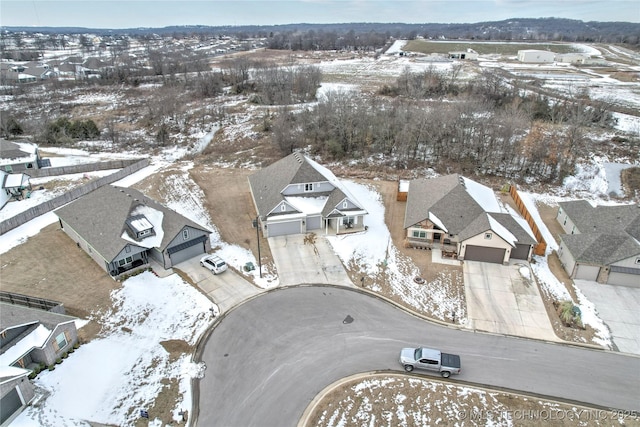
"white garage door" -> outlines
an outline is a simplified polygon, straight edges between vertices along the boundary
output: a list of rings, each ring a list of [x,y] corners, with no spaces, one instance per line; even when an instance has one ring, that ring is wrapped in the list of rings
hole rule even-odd
[[[640,269],[635,268],[615,266],[611,266],[610,273],[607,282],[609,284],[620,285],[625,286],[636,287],[640,288]]]
[[[576,269],[575,278],[578,279],[589,280],[596,281],[600,270],[599,266],[586,265],[582,264],[578,264]]]
[[[283,235],[297,234],[301,233],[301,220],[296,220],[294,221],[275,223],[268,223],[267,228],[268,233],[268,237],[282,236]]]
[[[314,217],[308,217],[307,220],[307,230],[314,230],[319,229],[322,227],[321,222],[321,216],[316,216]]]

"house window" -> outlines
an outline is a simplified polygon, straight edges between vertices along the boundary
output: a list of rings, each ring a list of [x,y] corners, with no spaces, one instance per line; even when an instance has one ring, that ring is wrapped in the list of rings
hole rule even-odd
[[[574,234],[575,230],[575,224],[572,228],[571,234]]]
[[[188,229],[184,229],[182,232],[183,240],[187,240],[189,237],[189,231]]]
[[[131,248],[128,244],[125,248],[125,252],[128,253],[132,252],[131,251]]]
[[[286,211],[286,205],[284,204],[282,204],[280,209],[281,209],[282,212]]]
[[[11,173],[13,170],[11,165],[6,165],[5,167],[5,171]]]
[[[68,343],[66,337],[64,333],[60,333],[60,334],[56,336],[56,343],[59,349],[63,349]]]
[[[348,203],[345,199],[345,201],[343,201],[343,209],[349,208],[348,207]]]
[[[306,184],[305,185],[304,191],[306,192],[310,192],[313,191],[313,183],[308,183]]]
[[[562,208],[559,208],[558,215],[559,217],[562,213]]]
[[[485,233],[485,234],[484,238],[488,240],[492,238],[492,233]]]
[[[567,219],[566,215],[565,218],[563,222],[563,225],[566,225]]]
[[[414,230],[413,231],[413,237],[418,238],[426,238],[426,231]]]

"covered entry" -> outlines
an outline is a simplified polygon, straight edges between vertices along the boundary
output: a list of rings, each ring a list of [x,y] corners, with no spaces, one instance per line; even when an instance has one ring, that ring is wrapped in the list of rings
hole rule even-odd
[[[467,245],[464,257],[465,260],[474,261],[489,262],[502,264],[504,259],[505,253],[505,249],[497,248],[491,248],[471,245]]]

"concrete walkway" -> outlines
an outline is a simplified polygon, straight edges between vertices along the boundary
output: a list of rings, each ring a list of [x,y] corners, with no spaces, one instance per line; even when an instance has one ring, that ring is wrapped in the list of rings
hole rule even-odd
[[[271,251],[278,273],[281,286],[304,284],[330,284],[354,287],[343,266],[341,261],[326,239],[322,236],[317,236],[315,245],[304,244],[304,235],[288,235],[268,238]]]
[[[465,261],[463,265],[468,321],[466,327],[471,329],[496,333],[553,341],[560,341],[554,332],[538,289],[535,283],[528,280],[520,272],[520,268],[530,269],[525,262],[513,263],[506,266],[489,263],[470,261]],[[529,278],[533,276],[529,269]]]
[[[589,301],[594,304],[599,316],[610,329],[613,341],[619,351],[629,353],[640,354],[640,318],[637,313],[640,305],[640,288],[601,284],[592,281],[580,280],[575,280],[575,284],[584,294]]]

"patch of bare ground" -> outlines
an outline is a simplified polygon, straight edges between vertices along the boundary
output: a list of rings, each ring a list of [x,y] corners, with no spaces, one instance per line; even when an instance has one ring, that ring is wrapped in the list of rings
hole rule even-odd
[[[445,382],[412,376],[381,374],[374,376],[347,381],[323,396],[307,419],[305,425],[318,427],[334,425],[338,419],[342,425],[448,425],[469,426],[501,425],[535,426],[549,424],[556,426],[573,426],[577,425],[600,426],[612,425],[611,412],[552,401],[529,396],[457,385]],[[638,419],[620,420],[619,425],[640,426]]]
[[[640,167],[631,167],[633,168],[624,169],[621,174],[622,186],[626,196],[639,202],[640,202]]]
[[[40,233],[28,239],[26,243],[20,245],[1,255],[0,279],[2,291],[22,294],[62,302],[68,315],[86,318],[93,312],[104,311],[111,308],[110,292],[120,287],[120,283],[114,280],[103,270],[61,230],[57,222],[42,229]],[[100,326],[94,322],[78,331],[83,341],[90,341],[100,330]]]
[[[153,405],[147,409],[149,415],[149,419],[158,419],[162,421],[162,425],[171,426],[182,425],[186,425],[188,418],[188,408],[182,408],[183,415],[183,419],[179,421],[175,421],[173,415],[173,411],[177,402],[181,399],[180,389],[178,379],[173,379],[163,379],[161,382],[163,386],[154,401]],[[149,420],[140,417],[135,420],[134,427],[145,427],[149,425]]]

